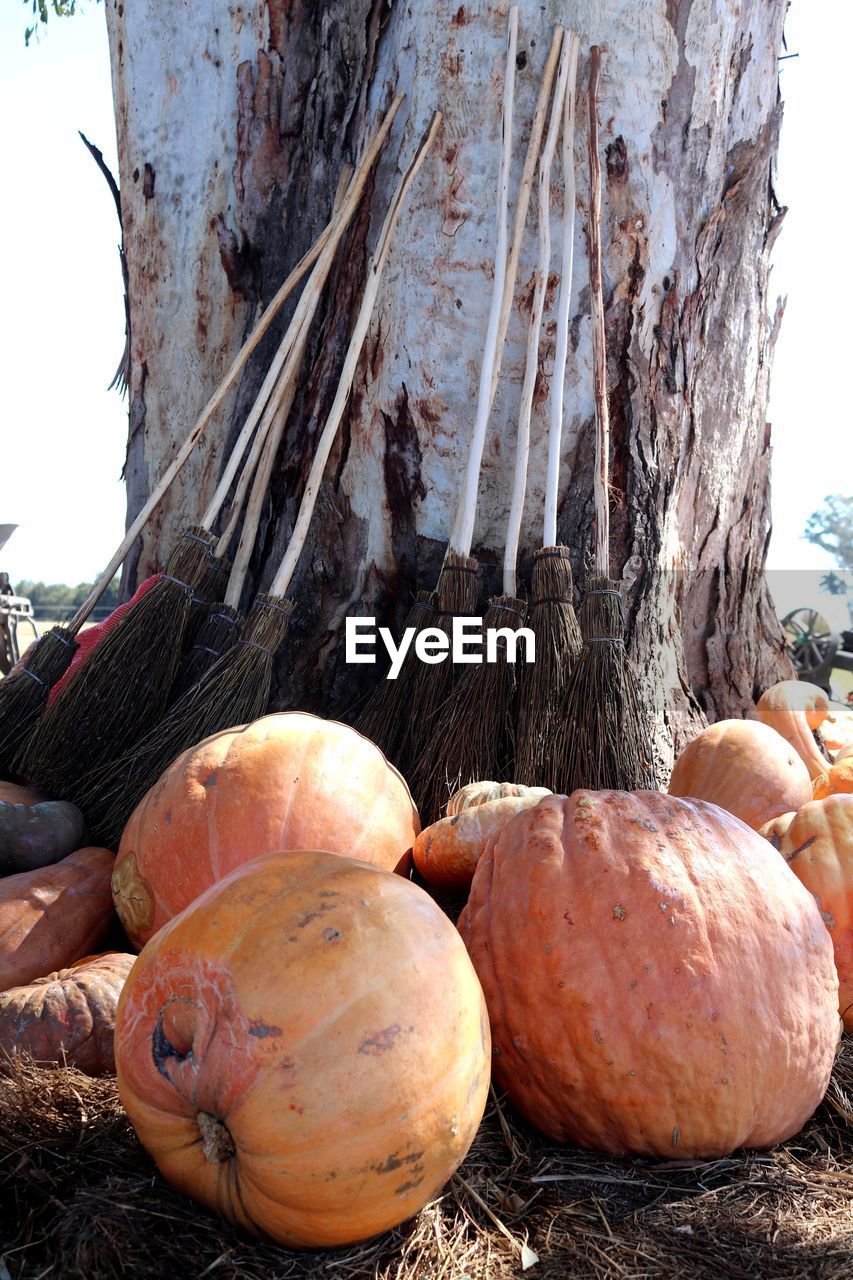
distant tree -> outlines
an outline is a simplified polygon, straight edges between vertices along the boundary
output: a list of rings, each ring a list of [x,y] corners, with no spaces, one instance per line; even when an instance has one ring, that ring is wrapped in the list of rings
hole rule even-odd
[[[853,571],[853,497],[839,494],[826,496],[821,507],[808,518],[803,536],[809,541],[825,550],[835,557],[839,568],[846,571]]]
[[[92,584],[88,582],[80,583],[75,586],[69,586],[65,584],[48,584],[21,579],[16,585],[16,594],[29,598],[36,613],[46,607],[67,609],[70,613],[84,601],[90,592]],[[112,609],[118,604],[119,577],[116,577],[104,593],[99,603],[99,608]]]
[[[51,13],[59,17],[72,16],[77,10],[77,0],[24,0],[25,7],[31,7],[34,21],[32,26],[26,26],[24,36],[27,47],[34,35],[37,40],[42,28],[46,27]]]

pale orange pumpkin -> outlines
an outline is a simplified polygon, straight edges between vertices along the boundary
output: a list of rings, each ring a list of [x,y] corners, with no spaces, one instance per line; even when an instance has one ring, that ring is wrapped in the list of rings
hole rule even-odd
[[[72,853],[56,864],[0,878],[0,991],[29,983],[45,974],[72,964],[80,955],[94,952],[106,938],[115,921],[110,892],[110,880],[115,856],[108,850],[99,848],[85,848]]]
[[[446,816],[453,817],[470,808],[500,799],[535,796],[538,800],[551,793],[547,788],[526,786],[522,784],[506,782],[479,781],[467,784],[459,789],[450,797],[446,807]]]
[[[839,1001],[845,1028],[853,1032],[853,794],[839,794],[805,804],[789,821],[762,831],[784,858],[796,876],[813,895],[832,939],[839,980]]]
[[[39,1064],[56,1063],[72,1066],[93,1077],[115,1071],[113,1039],[118,998],[137,956],[114,952],[82,958],[68,967],[0,993],[0,1048],[11,1058],[22,1052]]]
[[[835,754],[836,762],[842,751],[849,753],[853,752],[853,706],[842,707],[837,704],[833,704],[822,731],[828,749]]]
[[[420,829],[417,812],[405,781],[374,744],[348,726],[296,711],[265,716],[252,724],[215,734],[179,756],[137,806],[122,835],[113,880],[115,906],[132,945],[140,947],[166,922],[232,869],[268,851],[317,848],[354,856],[390,870],[404,862]]]
[[[703,729],[682,751],[675,762],[669,788],[669,795],[701,799],[719,805],[756,830],[778,814],[796,810],[812,797],[812,786],[807,767],[787,741],[774,729],[758,721],[724,720]]]
[[[853,754],[844,754],[840,753],[835,763],[828,766],[826,772],[814,780],[813,787],[813,799],[818,801],[837,794],[853,794]]]
[[[827,769],[828,761],[818,748],[813,731],[818,730],[826,720],[830,709],[828,697],[819,687],[804,681],[792,680],[778,683],[765,691],[757,703],[756,710],[759,720],[777,731],[794,749],[806,765],[812,779],[819,777]]]
[[[413,858],[416,868],[432,888],[453,892],[467,891],[478,861],[489,839],[499,834],[508,821],[518,813],[537,804],[549,791],[531,788],[530,792],[541,790],[544,794],[513,795],[482,802],[477,800],[450,816],[446,816],[422,831],[413,845]]]
[[[489,1088],[490,1034],[482,991],[462,942],[448,919],[424,892],[398,875],[328,852],[292,852],[263,856],[218,883],[156,935],[143,950],[121,996],[116,1029],[116,1056],[120,1096],[137,1134],[168,1180],[186,1194],[247,1229],[295,1247],[329,1247],[355,1242],[392,1227],[418,1211],[443,1185],[464,1157],[480,1123]]]
[[[829,1080],[839,1035],[838,988],[830,941],[813,898],[762,838],[724,810],[701,801],[678,799],[655,792],[575,791],[570,797],[552,796],[515,817],[487,847],[478,864],[459,927],[483,986],[492,1024],[494,1079],[531,1123],[552,1137],[611,1152],[678,1159],[718,1157],[742,1146],[767,1148],[795,1134],[818,1105]]]

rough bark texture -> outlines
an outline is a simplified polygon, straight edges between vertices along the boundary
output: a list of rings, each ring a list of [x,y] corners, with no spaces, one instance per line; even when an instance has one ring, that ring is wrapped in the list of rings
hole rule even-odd
[[[443,137],[418,179],[399,230],[356,385],[294,586],[298,614],[279,671],[278,703],[339,711],[382,670],[343,662],[343,618],[356,609],[399,624],[417,587],[432,587],[452,519],[471,422],[490,291],[506,0],[409,4],[396,0],[248,0],[242,7],[198,0],[191,6],[108,2],[133,331],[128,488],[131,515],[223,372],[257,313],[327,219],[342,164],[355,158],[371,123],[398,86],[409,95],[378,170],[369,209],[356,221],[326,292],[296,405],[281,448],[253,565],[252,588],[267,586],[281,558],[343,353],[352,306],[391,185],[436,105],[446,114]],[[696,719],[745,715],[763,688],[790,671],[762,575],[769,525],[770,432],[765,415],[774,330],[768,314],[768,257],[782,218],[771,181],[780,120],[776,65],[785,6],[780,0],[581,0],[572,8],[582,47],[606,44],[599,112],[605,156],[603,241],[612,436],[612,573],[629,587],[631,649],[656,710],[662,761]],[[579,197],[559,537],[576,550],[575,577],[582,580],[591,550],[592,388],[586,249],[586,135],[582,125],[576,139]],[[524,306],[513,316],[483,465],[475,549],[495,589],[509,503],[516,414],[524,366]],[[126,585],[164,559],[182,523],[198,518],[280,329],[277,325],[224,414],[154,521],[126,575]],[[565,16],[558,0],[522,0],[513,181],[518,177],[552,22]],[[524,573],[541,536],[547,414],[543,400],[553,361],[555,287],[546,308],[522,555]],[[522,303],[536,252],[531,218],[517,288]]]

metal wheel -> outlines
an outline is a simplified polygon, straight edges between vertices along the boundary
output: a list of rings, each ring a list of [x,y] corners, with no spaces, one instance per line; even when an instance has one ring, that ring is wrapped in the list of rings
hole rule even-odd
[[[789,653],[799,678],[807,680],[819,674],[831,660],[837,647],[829,623],[815,608],[802,607],[792,611],[782,619],[782,626],[788,640]]]

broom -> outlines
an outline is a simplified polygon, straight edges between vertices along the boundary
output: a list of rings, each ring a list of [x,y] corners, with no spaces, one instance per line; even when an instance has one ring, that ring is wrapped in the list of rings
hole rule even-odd
[[[513,632],[525,623],[526,608],[516,593],[516,562],[529,452],[529,422],[538,364],[538,333],[548,269],[548,255],[535,283],[534,313],[538,302],[539,314],[533,317],[528,342],[518,427],[513,489],[504,561],[504,594],[490,599],[483,623],[486,633],[498,632],[493,660],[471,666],[463,674],[436,715],[434,725],[411,772],[418,799],[427,821],[439,817],[448,795],[466,782],[479,778],[505,779],[512,774],[518,687],[514,651],[510,659],[506,637],[499,633],[508,627]],[[526,212],[558,59],[560,67],[543,163],[548,170],[556,141],[569,64],[564,28],[557,26],[545,66],[528,151],[518,204]],[[515,232],[519,243],[524,223]]]
[[[380,234],[377,249],[368,266],[366,284],[333,404],[319,440],[287,551],[268,592],[258,597],[243,629],[240,641],[220,658],[197,685],[188,691],[153,730],[119,761],[89,775],[82,782],[79,801],[95,837],[114,847],[131,811],[163,771],[183,751],[210,734],[257,718],[267,708],[275,651],[284,639],[293,604],[285,598],[304,545],[328,457],[346,408],[402,205],[438,131],[442,117],[436,113],[393,197]]]
[[[85,601],[67,627],[55,628],[40,639],[18,673],[0,683],[0,773],[8,774],[14,757],[22,752],[46,705],[51,686],[68,670],[77,647],[75,636],[96,605],[163,496],[192,453],[205,428],[218,411],[278,312],[297,284],[321,254],[335,230],[336,220],[334,216],[316,242],[303,257],[283,283],[233,362],[227,374],[202,411],[188,436],[127,531],[117,550]],[[374,159],[386,136],[403,97],[398,94],[364,157]],[[253,428],[247,421],[234,452],[240,456]],[[233,470],[224,482],[226,491],[233,478]]]
[[[589,263],[593,342],[593,361],[596,438],[594,498],[595,518],[595,575],[585,584],[580,620],[585,643],[566,687],[555,727],[553,755],[545,759],[550,776],[545,784],[567,795],[578,788],[630,790],[656,786],[645,717],[634,676],[625,653],[623,605],[618,585],[609,575],[609,422],[606,383],[606,358],[600,234],[601,198],[598,146],[597,91],[600,68],[600,48],[592,46],[588,97],[590,190],[589,234]]]
[[[178,591],[185,585],[171,569],[106,637],[46,713],[12,767],[59,797],[73,798],[79,776],[111,761],[156,722],[164,710],[183,645],[183,633],[188,621],[191,597]],[[342,235],[357,206],[371,168],[403,97],[398,94],[348,187],[344,199],[265,382],[238,440],[199,532],[209,545],[215,539],[206,531],[214,522],[229,483],[246,447],[255,422],[261,420],[245,470],[253,466],[288,393],[291,398],[311,319]],[[262,415],[260,408],[273,374],[283,365]]]
[[[543,545],[534,555],[530,625],[534,634],[536,660],[521,670],[515,780],[530,785],[540,784],[553,723],[567,680],[581,650],[581,636],[573,605],[573,584],[569,548],[557,544],[557,513],[564,384],[567,355],[573,257],[575,208],[574,145],[575,123],[575,91],[579,42],[574,34],[567,35],[561,66],[562,85],[558,87],[540,170],[539,201],[540,256],[529,331],[528,358],[522,402],[528,426],[537,366],[538,340],[550,254],[549,204],[550,174],[561,114],[564,120],[562,153],[564,188],[561,277],[557,319],[557,336],[554,369],[551,381],[548,463],[546,482]],[[514,494],[507,551],[518,538],[524,497],[523,481]]]
[[[484,422],[489,416],[496,392],[503,349],[513,300],[524,229],[535,167],[541,141],[547,104],[562,37],[562,28],[555,28],[535,111],[520,184],[508,260],[506,256],[506,210],[509,176],[507,159],[504,175],[503,159],[511,138],[518,9],[510,9],[508,55],[504,84],[502,167],[499,188],[498,244],[492,302],[480,384],[480,399],[489,387]],[[423,729],[452,688],[456,672],[450,660],[428,669],[416,658],[414,641],[407,652],[396,679],[381,681],[355,722],[358,729],[373,740],[404,773],[409,770],[414,757],[423,750]],[[420,593],[404,625],[420,631],[434,627],[450,637],[453,616],[472,613],[476,605],[476,562],[448,552],[430,608],[430,593]],[[502,272],[504,283],[499,307],[498,277]],[[489,365],[489,381],[483,379]]]

